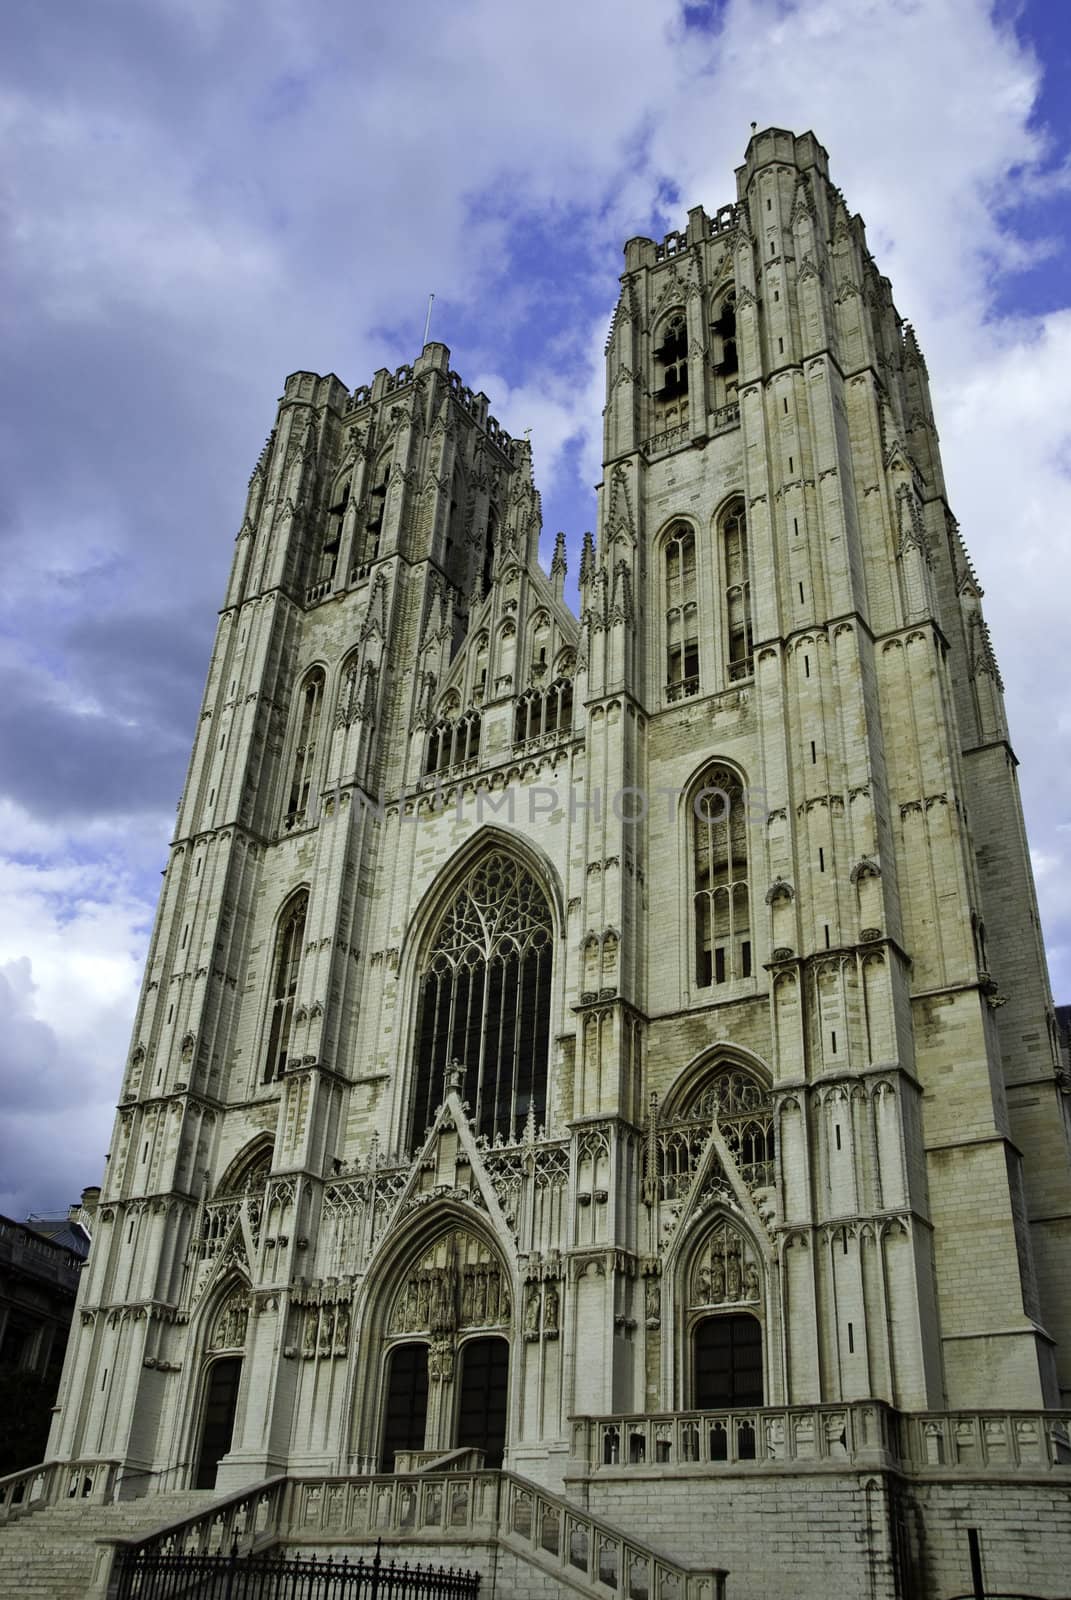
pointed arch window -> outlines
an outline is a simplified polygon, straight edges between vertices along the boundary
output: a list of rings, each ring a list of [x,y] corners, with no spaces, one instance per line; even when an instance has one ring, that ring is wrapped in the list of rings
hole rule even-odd
[[[299,691],[298,725],[294,750],[284,826],[289,830],[303,826],[307,821],[323,707],[325,676],[322,669],[314,668],[304,679]]]
[[[452,581],[457,581],[456,575],[457,552],[463,545],[467,494],[465,478],[460,463],[455,461],[451,481],[450,497],[445,536],[444,565]]]
[[[655,354],[659,367],[656,379],[656,399],[661,402],[676,402],[687,395],[689,382],[688,365],[688,341],[686,320],[683,310],[674,313],[664,322],[660,331],[660,343],[656,346]]]
[[[518,1139],[530,1114],[538,1125],[545,1121],[554,925],[548,899],[529,871],[511,856],[497,850],[480,859],[451,900],[432,939],[420,973],[415,1053],[415,1082],[409,1135],[417,1139],[443,1099],[446,1068],[456,1059],[465,1069],[462,1097],[469,1103],[475,1128],[487,1138]]]
[[[479,711],[473,709],[454,719],[442,718],[431,728],[425,752],[424,775],[428,776],[473,763],[478,759],[479,753],[481,720]]]
[[[740,778],[726,767],[709,767],[693,794],[689,818],[692,836],[693,894],[695,950],[694,979],[697,988],[716,986],[752,976],[752,960],[745,798]]]
[[[362,577],[364,568],[379,555],[385,511],[385,504],[390,474],[392,450],[388,448],[380,456],[375,466],[368,498],[367,511],[357,566],[357,575]]]
[[[332,583],[336,572],[344,522],[349,503],[350,484],[348,478],[336,492],[333,504],[328,508],[326,525],[319,558],[318,569],[314,576],[314,584],[319,588]]]
[[[751,612],[749,547],[743,499],[733,500],[720,519],[720,538],[724,593],[723,605],[726,647],[726,662],[729,681],[737,681],[753,674],[753,637]]]
[[[665,543],[663,556],[666,653],[666,694],[669,702],[696,695],[700,687],[699,652],[699,620],[697,586],[695,531],[690,524],[679,522],[671,528]]]
[[[288,1057],[308,906],[308,893],[303,890],[295,896],[284,911],[277,933],[271,992],[271,1015],[267,1050],[264,1064],[263,1081],[268,1082],[280,1078],[285,1070]]]
[[[483,564],[481,577],[482,585],[482,595],[486,595],[491,585],[496,546],[497,546],[499,521],[496,509],[492,505],[488,511],[488,518],[484,546]]]
[[[736,291],[730,290],[723,297],[717,307],[712,327],[715,338],[714,345],[715,357],[713,365],[715,373],[725,379],[734,378],[738,371],[736,312]]]
[[[558,678],[544,692],[533,688],[520,697],[516,702],[514,718],[514,744],[521,745],[545,736],[567,734],[572,731],[573,711],[573,684],[566,678]]]

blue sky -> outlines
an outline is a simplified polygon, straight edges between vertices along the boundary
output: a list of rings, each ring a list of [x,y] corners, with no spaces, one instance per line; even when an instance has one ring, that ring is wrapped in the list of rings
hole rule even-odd
[[[510,432],[531,428],[548,545],[562,527],[574,552],[594,517],[602,398],[602,350],[626,237],[680,226],[688,206],[729,202],[751,122],[815,130],[928,357],[951,499],[977,566],[1007,691],[1057,998],[1071,999],[1071,813],[1066,796],[1071,719],[1065,700],[1071,501],[1071,22],[1065,5],[948,0],[738,0],[683,6],[674,0],[543,0],[537,8],[491,0],[349,0],[95,0],[9,6],[0,74],[0,118],[7,157],[2,218],[6,290],[0,309],[10,396],[0,435],[0,539],[5,547],[0,622],[0,1211],[59,1208],[100,1175],[148,934],[245,487],[289,370],[334,370],[351,387],[415,354],[431,289],[436,292],[433,331]]]

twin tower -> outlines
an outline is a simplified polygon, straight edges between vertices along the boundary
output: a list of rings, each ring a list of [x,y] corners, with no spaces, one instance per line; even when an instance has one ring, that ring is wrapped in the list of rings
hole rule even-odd
[[[352,393],[333,376],[294,373],[250,483],[152,942],[50,1450],[59,1459],[110,1457],[151,1481],[229,1488],[282,1471],[345,1474],[414,1466],[462,1446],[553,1486],[616,1463],[631,1419],[699,1412],[753,1417],[825,1418],[868,1401],[890,1416],[1071,1405],[1071,1194],[1067,1076],[1060,1063],[1002,692],[975,576],[947,501],[924,361],[813,138],[770,129],[751,138],[734,202],[658,242],[631,239],[606,349],[605,456],[596,534],[579,551],[579,618],[567,603],[565,537],[545,573],[528,443],[507,436],[437,345]]]

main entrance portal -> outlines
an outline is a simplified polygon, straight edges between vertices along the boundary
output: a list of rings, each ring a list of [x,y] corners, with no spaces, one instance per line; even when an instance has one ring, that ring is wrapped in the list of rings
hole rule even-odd
[[[208,1370],[200,1446],[195,1483],[197,1489],[215,1488],[218,1463],[231,1447],[242,1363],[241,1357],[224,1357],[213,1362]]]
[[[487,1337],[466,1341],[461,1350],[461,1378],[457,1417],[457,1446],[484,1449],[485,1465],[494,1468],[501,1467],[505,1451],[507,1418],[509,1343],[502,1337]]]
[[[732,1314],[703,1318],[696,1327],[694,1337],[694,1404],[697,1409],[714,1409],[738,1405],[761,1406],[763,1402],[762,1339],[760,1322],[750,1314]]]
[[[389,1358],[389,1375],[383,1439],[383,1470],[394,1471],[396,1454],[401,1451],[424,1450],[428,1403],[428,1346],[422,1343],[407,1343],[395,1347]]]

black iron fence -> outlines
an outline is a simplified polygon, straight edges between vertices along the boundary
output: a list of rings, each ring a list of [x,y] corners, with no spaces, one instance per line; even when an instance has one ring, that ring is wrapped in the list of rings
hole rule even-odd
[[[477,1600],[480,1578],[476,1571],[383,1562],[379,1542],[372,1559],[293,1558],[271,1553],[240,1556],[235,1549],[231,1554],[169,1553],[139,1548],[118,1551],[116,1600],[238,1600]]]

